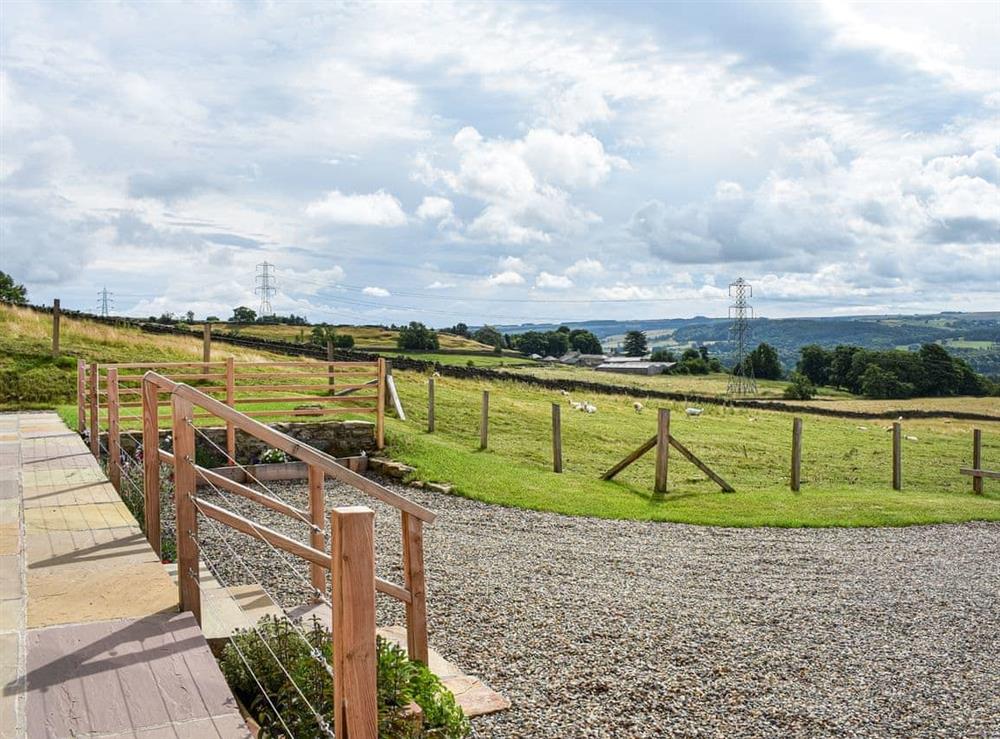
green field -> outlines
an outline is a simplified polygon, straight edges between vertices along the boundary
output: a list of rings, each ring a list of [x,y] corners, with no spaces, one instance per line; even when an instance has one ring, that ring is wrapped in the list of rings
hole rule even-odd
[[[538,362],[518,356],[487,354],[448,354],[417,352],[406,352],[393,351],[380,353],[388,359],[397,356],[402,356],[423,361],[439,363],[445,365],[485,367],[501,369],[509,369],[540,366]]]
[[[574,400],[594,402],[599,411],[587,414],[572,410],[565,395],[518,382],[487,382],[443,377],[437,379],[437,433],[426,434],[426,374],[398,371],[394,374],[409,420],[387,419],[388,454],[417,467],[419,479],[453,483],[461,495],[489,502],[576,515],[733,526],[835,526],[890,525],[973,520],[1000,520],[1000,482],[986,480],[986,496],[972,496],[970,480],[957,472],[971,461],[971,423],[949,418],[905,421],[904,434],[917,439],[904,441],[903,491],[890,490],[889,441],[885,422],[805,416],[802,492],[788,491],[791,414],[705,405],[702,417],[685,416],[685,403],[663,403],[672,410],[672,433],[738,490],[726,495],[677,454],[671,454],[670,491],[662,500],[652,497],[653,461],[651,453],[611,482],[599,481],[600,474],[654,433],[656,400],[637,415],[631,397],[596,393],[576,394]],[[0,306],[0,380],[6,408],[55,407],[75,427],[75,353],[91,361],[189,361],[201,359],[201,344],[197,338],[155,334],[70,319],[63,321],[63,360],[50,357],[49,315]],[[565,473],[551,473],[550,405],[562,404]],[[710,393],[724,387],[724,377],[622,377],[625,381],[681,383],[691,393]],[[1000,464],[1000,420],[975,423],[983,430],[985,467]],[[490,449],[478,451],[481,390],[491,390]],[[242,360],[288,359],[258,352],[230,351],[218,344],[212,359],[232,354]],[[830,398],[820,402],[874,409],[887,402]],[[295,403],[264,403],[256,409],[286,409]],[[986,404],[996,399],[938,399],[942,402],[973,401]],[[910,401],[928,406],[936,400]],[[563,368],[543,372],[566,373]]]
[[[706,405],[702,417],[686,417],[683,403],[663,404],[672,410],[672,433],[738,490],[726,495],[685,460],[672,453],[670,493],[661,501],[652,497],[653,461],[651,453],[608,484],[598,476],[655,432],[654,404],[636,415],[629,397],[591,394],[574,396],[574,400],[589,400],[599,407],[594,415],[572,410],[561,394],[511,382],[484,383],[448,378],[436,379],[436,434],[426,434],[426,378],[410,373],[398,373],[397,382],[409,420],[386,422],[391,455],[417,467],[420,479],[453,483],[460,494],[488,502],[577,515],[739,526],[828,526],[895,525],[978,519],[1000,520],[1000,482],[986,481],[987,496],[972,496],[970,479],[957,471],[970,463],[972,425],[946,419],[905,422],[904,434],[918,439],[904,442],[904,490],[893,492],[890,483],[890,437],[883,424],[807,416],[805,420],[802,492],[788,491],[791,415],[783,413],[736,410]],[[562,403],[564,474],[551,473],[550,419],[552,402]],[[490,450],[477,450],[481,390],[491,390]],[[984,432],[984,460],[1000,460],[1000,423],[976,423]]]

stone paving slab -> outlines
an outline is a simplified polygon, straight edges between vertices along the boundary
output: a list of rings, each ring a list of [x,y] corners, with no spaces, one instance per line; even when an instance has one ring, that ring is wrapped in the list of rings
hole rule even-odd
[[[34,629],[28,633],[27,718],[31,735],[64,737],[88,734],[131,736],[140,730],[154,736],[159,732],[176,724],[202,719],[201,730],[206,727],[205,719],[227,719],[229,736],[249,736],[246,726],[232,723],[238,716],[237,705],[191,613],[173,613],[126,621],[107,621]]]

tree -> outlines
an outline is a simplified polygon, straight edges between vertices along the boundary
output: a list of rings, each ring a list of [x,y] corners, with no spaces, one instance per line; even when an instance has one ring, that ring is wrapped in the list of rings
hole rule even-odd
[[[546,341],[545,354],[553,356],[560,357],[567,353],[569,348],[569,342],[568,333],[557,331],[553,332],[549,332],[545,334],[545,343]]]
[[[397,341],[397,345],[399,349],[415,350],[435,350],[439,348],[439,342],[437,333],[429,329],[423,324],[419,322],[413,321],[408,326],[400,328]]]
[[[797,400],[809,400],[815,395],[815,387],[809,377],[799,371],[793,371],[790,376],[790,382],[783,392],[783,398]]]
[[[473,334],[473,339],[485,345],[493,346],[502,341],[502,335],[494,328],[488,325],[484,325]]]
[[[205,318],[206,322],[211,323],[219,322],[221,320],[216,316],[212,315]]]
[[[755,377],[759,379],[780,379],[782,375],[782,369],[776,348],[767,343],[761,343],[747,356],[745,361],[749,363]]]
[[[655,362],[677,362],[676,357],[673,352],[663,348],[654,349],[651,355],[651,360]]]
[[[875,399],[898,399],[912,396],[914,389],[913,384],[901,382],[896,375],[876,364],[869,364],[860,377],[860,390],[865,396]]]
[[[27,303],[27,293],[24,285],[15,283],[12,277],[3,271],[0,271],[0,302],[11,303],[17,305],[23,305]]]
[[[442,329],[445,333],[449,333],[460,337],[469,338],[470,334],[467,324],[460,322],[453,327],[446,329]]]
[[[571,331],[569,327],[564,325],[560,325],[557,329],[556,331],[559,333],[563,333],[567,334],[571,333]]]
[[[937,396],[958,394],[962,381],[962,374],[960,369],[947,351],[940,345],[933,343],[927,343],[922,346],[919,352],[922,369],[922,374],[917,389],[920,395],[926,395]]]
[[[627,356],[635,356],[640,357],[645,355],[648,350],[648,344],[646,336],[644,332],[636,330],[632,330],[627,332],[624,339],[624,351]]]
[[[192,310],[188,310],[185,315],[186,319],[189,323],[193,322],[195,318],[195,314]]]
[[[850,388],[850,378],[854,357],[858,352],[862,351],[860,347],[847,345],[839,345],[833,350],[828,377],[828,381],[832,386],[840,388]]]
[[[797,364],[796,371],[806,377],[812,383],[818,387],[829,383],[833,359],[833,353],[816,344],[811,344],[800,348],[800,359]]]
[[[599,339],[592,332],[582,329],[576,329],[569,332],[569,344],[571,349],[578,351],[584,354],[599,354],[603,353],[603,348]]]
[[[252,323],[256,321],[257,315],[255,311],[248,307],[244,306],[233,308],[233,314],[230,321],[236,323]]]

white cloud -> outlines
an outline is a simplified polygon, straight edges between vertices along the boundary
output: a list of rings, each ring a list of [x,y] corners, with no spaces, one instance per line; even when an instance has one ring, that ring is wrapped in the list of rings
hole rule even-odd
[[[514,271],[505,271],[488,276],[484,281],[485,285],[493,287],[500,286],[511,286],[524,284],[525,280],[522,275]]]
[[[407,219],[398,199],[384,190],[369,194],[345,194],[336,189],[329,192],[322,198],[309,204],[306,208],[307,215],[318,220],[332,223],[386,227],[406,225]]]
[[[567,289],[573,287],[573,283],[571,279],[563,275],[556,275],[543,271],[538,276],[535,283],[535,287],[542,289]]]
[[[606,271],[604,266],[600,261],[588,257],[578,260],[572,265],[565,270],[565,274],[571,278],[598,278],[604,275]]]
[[[518,257],[510,256],[505,256],[498,260],[498,265],[501,270],[508,271],[514,271],[522,274],[530,271],[529,267],[524,260]]]
[[[425,196],[416,211],[417,217],[424,220],[437,220],[449,218],[453,216],[454,208],[452,201],[446,198],[434,196]]]
[[[598,215],[572,203],[570,190],[594,187],[604,181],[613,169],[626,167],[625,160],[607,154],[599,140],[588,134],[562,134],[546,129],[531,130],[522,140],[486,139],[475,128],[465,127],[456,133],[451,143],[458,156],[457,170],[438,169],[427,156],[417,157],[414,177],[427,183],[444,185],[453,192],[480,200],[485,207],[467,228],[467,236],[500,243],[523,244],[533,242],[548,243],[554,235],[578,232],[588,225],[601,221]]]
[[[457,287],[456,283],[440,281],[441,280],[435,280],[435,281],[427,285],[427,289],[435,290],[444,289],[449,289]]]
[[[390,291],[381,287],[370,286],[363,288],[362,293],[365,295],[375,297],[388,297],[391,295]]]

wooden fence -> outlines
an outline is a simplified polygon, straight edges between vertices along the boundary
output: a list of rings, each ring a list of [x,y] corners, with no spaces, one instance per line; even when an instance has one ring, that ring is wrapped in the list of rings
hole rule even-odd
[[[375,593],[384,593],[406,604],[407,646],[411,659],[428,662],[426,599],[423,547],[423,524],[434,522],[435,513],[342,466],[335,459],[264,424],[199,390],[153,372],[146,372],[139,387],[144,449],[144,494],[146,534],[155,551],[160,554],[160,463],[173,465],[176,518],[179,598],[181,610],[191,611],[201,624],[201,596],[199,572],[198,514],[309,562],[312,583],[320,599],[331,603],[334,668],[334,715],[336,736],[376,737]],[[301,510],[195,463],[195,418],[215,417],[309,465],[309,509]],[[329,476],[397,509],[401,517],[404,584],[399,585],[375,576],[372,510],[356,507],[334,509],[330,521],[331,552],[324,550],[325,513],[323,483]],[[305,544],[204,499],[198,493],[199,480],[311,525],[310,542]],[[172,430],[173,452],[159,448],[160,407],[168,410]],[[326,571],[332,572],[332,592],[326,601]]]
[[[152,371],[175,382],[196,382],[202,394],[215,397],[229,407],[240,409],[245,416],[254,418],[319,417],[347,414],[371,414],[375,416],[377,448],[384,448],[386,360],[355,362],[333,361],[325,362],[299,361],[237,362],[229,357],[224,361],[88,364],[78,359],[77,377],[78,431],[90,431],[90,448],[95,457],[100,457],[100,435],[102,428],[107,431],[107,449],[109,460],[109,479],[120,489],[120,439],[123,423],[139,424],[143,374]],[[236,455],[235,424],[227,421],[226,450],[230,464],[234,464]],[[195,417],[199,419],[216,417],[210,413],[199,412]],[[158,428],[169,428],[164,419],[157,418]],[[272,407],[258,409],[263,403]]]

